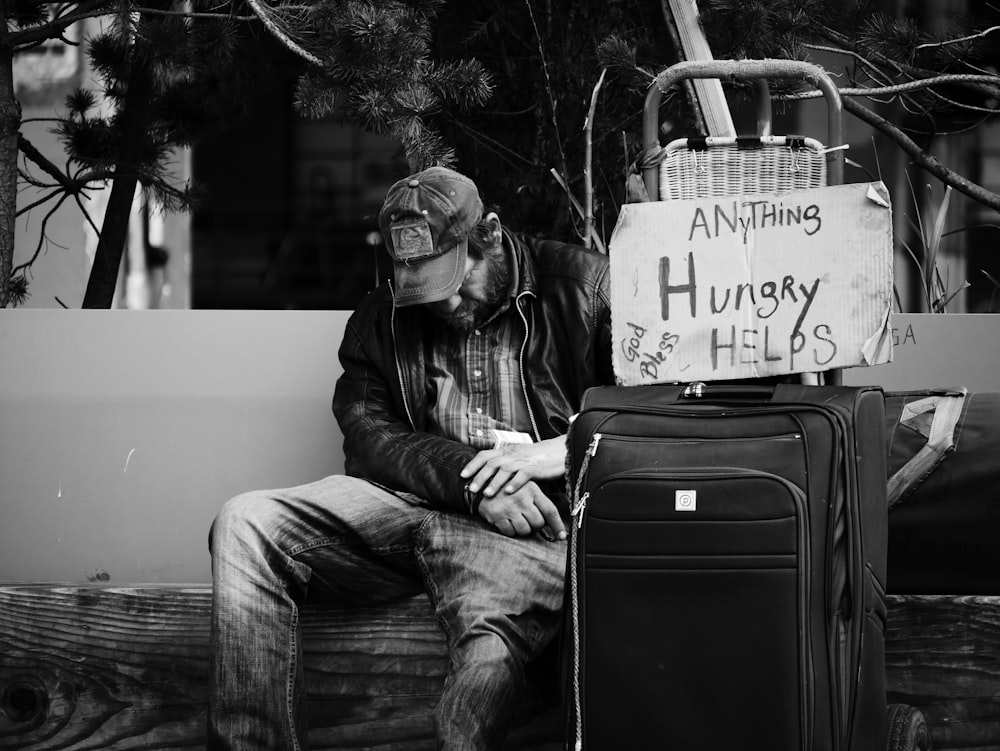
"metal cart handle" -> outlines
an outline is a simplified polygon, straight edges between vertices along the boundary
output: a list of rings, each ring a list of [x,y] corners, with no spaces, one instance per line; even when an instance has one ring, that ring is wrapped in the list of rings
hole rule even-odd
[[[752,81],[758,84],[758,97],[763,89],[759,83],[768,79],[799,79],[810,83],[822,92],[827,102],[828,128],[826,143],[828,147],[840,147],[843,141],[842,104],[839,90],[825,71],[819,66],[803,61],[767,59],[763,60],[738,60],[686,61],[674,65],[661,72],[650,86],[644,105],[643,122],[643,147],[646,152],[659,148],[658,125],[659,106],[664,92],[685,79],[706,78],[735,81]],[[831,186],[843,183],[844,154],[841,149],[835,148],[827,153],[827,181]],[[643,180],[649,197],[658,196],[658,169],[656,164],[643,168]]]

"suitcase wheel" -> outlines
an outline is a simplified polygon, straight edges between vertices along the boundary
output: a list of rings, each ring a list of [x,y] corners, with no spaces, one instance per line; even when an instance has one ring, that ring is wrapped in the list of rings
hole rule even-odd
[[[931,735],[923,714],[917,709],[911,706],[903,704],[889,704],[888,709],[888,735],[886,747],[886,751],[930,751],[932,747]]]

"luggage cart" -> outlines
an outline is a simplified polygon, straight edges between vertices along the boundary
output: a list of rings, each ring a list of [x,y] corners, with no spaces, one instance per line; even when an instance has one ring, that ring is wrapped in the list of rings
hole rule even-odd
[[[793,190],[842,184],[844,169],[842,107],[839,91],[822,69],[809,63],[785,60],[746,60],[742,61],[691,61],[679,63],[663,71],[650,88],[645,101],[643,120],[643,146],[647,153],[661,150],[662,160],[648,160],[643,170],[643,180],[650,199],[657,200],[728,195],[741,192]],[[684,80],[692,78],[720,78],[725,80],[753,82],[757,93],[757,134],[753,136],[684,138],[675,140],[660,149],[658,137],[658,112],[663,92]],[[771,132],[771,111],[767,78],[805,80],[823,92],[827,105],[827,147],[815,139],[798,136],[773,136]]]
[[[843,107],[838,89],[823,69],[810,63],[790,60],[716,60],[681,62],[661,72],[649,90],[644,105],[642,132],[644,153],[642,171],[643,182],[650,201],[715,197],[745,193],[793,191],[842,184],[844,179],[845,147],[842,120]],[[755,88],[757,132],[754,136],[713,136],[675,139],[661,148],[659,141],[659,106],[664,92],[688,79],[719,79],[725,82],[750,82]],[[825,143],[810,137],[773,135],[768,79],[804,81],[821,91],[826,103],[827,130]],[[929,751],[932,741],[925,719],[919,709],[903,704],[891,704],[887,706],[888,718],[887,751]],[[826,383],[841,384],[841,372],[834,370],[821,374]]]
[[[688,61],[677,64],[661,72],[649,90],[644,104],[642,140],[644,151],[642,174],[644,186],[650,201],[716,197],[744,193],[775,193],[842,184],[844,169],[842,105],[838,89],[822,69],[809,63],[789,60]],[[712,78],[753,83],[756,94],[757,134],[752,136],[714,136],[676,139],[661,148],[658,140],[659,122],[658,112],[663,93],[682,81],[695,78]],[[826,144],[808,136],[772,136],[772,115],[767,78],[805,80],[821,91],[827,103],[827,125]],[[839,384],[843,381],[839,369],[819,374],[803,374],[802,382]]]

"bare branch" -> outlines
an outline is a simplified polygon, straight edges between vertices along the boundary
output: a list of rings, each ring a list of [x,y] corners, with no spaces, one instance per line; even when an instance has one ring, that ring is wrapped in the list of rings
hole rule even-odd
[[[982,38],[995,31],[1000,30],[1000,26],[994,26],[973,34],[958,38],[931,43],[924,43],[917,46],[913,49],[918,50],[927,48],[942,47],[962,43]]]
[[[859,96],[870,97],[908,92],[928,88],[939,85],[959,83],[987,83],[1000,87],[1000,76],[992,75],[958,74],[944,74],[898,84],[874,87],[848,88],[839,89],[841,96]],[[816,90],[784,95],[777,95],[773,98],[789,101],[816,98],[823,95],[821,91]]]
[[[871,57],[881,65],[896,71],[901,75],[914,79],[925,79],[938,74],[934,71],[903,63],[874,50],[870,50]],[[827,26],[819,25],[815,28],[819,35],[834,42],[847,50],[853,46],[845,35]],[[974,82],[968,82],[970,88],[980,91],[991,97],[997,97],[996,86],[987,86]]]
[[[553,177],[564,189],[573,207],[579,214],[583,215],[583,209],[575,197],[570,191],[568,186],[565,182],[560,174],[554,168],[550,168],[550,173]],[[595,229],[591,227],[591,236],[600,251],[606,255],[607,251],[604,245],[602,238],[597,233]]]
[[[928,136],[952,136],[967,133],[974,131],[981,126],[997,112],[992,110],[991,112],[980,117],[975,121],[964,127],[945,130],[935,128],[934,130],[922,129],[911,126],[906,127],[906,132],[913,134]]]
[[[28,187],[43,189],[59,188],[59,183],[48,181],[43,181],[30,173],[18,165],[17,170],[19,179],[25,184],[25,187],[17,189],[19,194]]]
[[[37,259],[47,238],[45,232],[49,220],[70,195],[64,193],[59,199],[57,203],[47,212],[41,223],[39,240],[32,256],[29,260],[15,267],[11,271],[11,278],[22,270],[26,270],[30,268]]]
[[[603,68],[596,84],[593,89],[589,108],[584,128],[585,136],[584,167],[583,171],[585,192],[584,199],[584,227],[583,240],[585,248],[591,247],[591,237],[594,226],[594,209],[592,169],[592,140],[593,126],[598,96],[607,72],[607,68]]]
[[[875,81],[879,81],[881,85],[889,85],[891,78],[885,74],[882,69],[856,51],[833,46],[813,44],[803,44],[803,46],[809,49],[841,55],[853,58],[870,78]]]
[[[20,216],[49,201],[60,195],[66,195],[64,192],[58,189],[53,189],[53,190],[39,199],[22,208],[16,212],[15,216]]]
[[[164,16],[170,16],[190,18],[198,18],[228,20],[245,22],[261,20],[257,15],[237,15],[224,13],[206,12],[196,12],[174,11],[143,7],[138,7],[135,10],[144,14]]]
[[[79,196],[74,196],[74,199],[87,222],[97,237],[100,237],[101,231],[82,202]]]
[[[449,122],[466,133],[474,140],[491,150],[496,156],[504,161],[514,169],[519,169],[525,166],[530,167],[536,166],[534,162],[497,140],[457,119],[449,118]],[[521,163],[520,166],[513,160],[518,159]]]
[[[570,191],[568,184],[568,170],[565,153],[562,147],[562,140],[559,129],[557,114],[557,103],[554,96],[541,37],[530,0],[524,0],[526,5],[533,28],[550,106],[551,119],[554,131],[556,143],[559,149],[560,159],[560,170],[563,178],[559,183],[565,188],[568,199],[572,202],[577,201]],[[572,218],[572,211],[569,212]]]
[[[1000,211],[1000,195],[985,189],[945,166],[934,157],[923,150],[900,129],[853,99],[845,98],[843,102],[844,109],[894,140],[901,149],[920,167],[981,204]]]

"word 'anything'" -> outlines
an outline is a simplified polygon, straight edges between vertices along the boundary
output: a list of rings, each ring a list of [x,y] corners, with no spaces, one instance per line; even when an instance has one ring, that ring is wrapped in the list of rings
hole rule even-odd
[[[735,199],[730,207],[716,204],[711,212],[711,222],[703,207],[697,207],[691,222],[688,241],[703,233],[706,239],[714,239],[726,234],[741,234],[745,244],[751,230],[764,229],[770,227],[788,227],[801,226],[806,235],[811,236],[818,232],[822,226],[819,206],[815,204],[787,206],[782,203],[765,200],[746,201],[741,204],[750,211],[740,215],[740,205]]]

